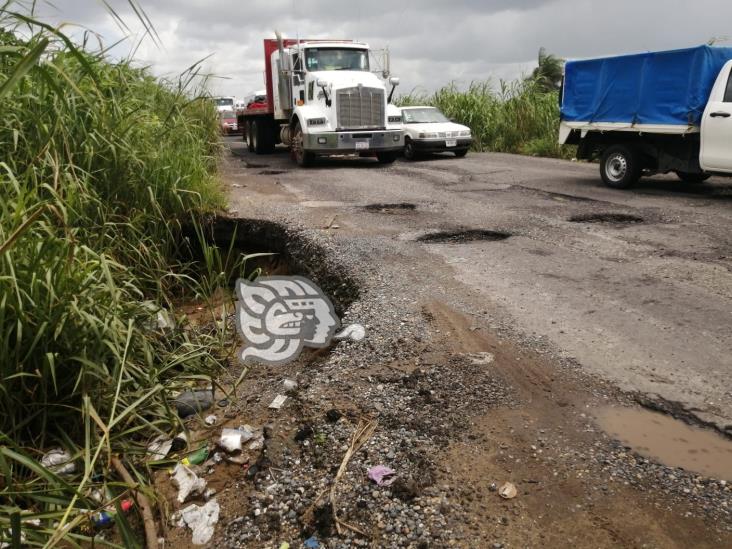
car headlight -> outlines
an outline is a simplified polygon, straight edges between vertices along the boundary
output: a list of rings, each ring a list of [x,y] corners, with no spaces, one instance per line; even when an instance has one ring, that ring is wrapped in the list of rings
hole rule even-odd
[[[421,133],[420,132],[419,137],[423,139],[428,139],[437,138],[438,136],[438,134],[433,132],[429,133]]]
[[[325,125],[326,121],[325,117],[321,117],[317,118],[307,119],[307,126]]]
[[[464,130],[460,132],[460,136],[463,137],[470,137],[471,135],[471,131],[469,130]]]

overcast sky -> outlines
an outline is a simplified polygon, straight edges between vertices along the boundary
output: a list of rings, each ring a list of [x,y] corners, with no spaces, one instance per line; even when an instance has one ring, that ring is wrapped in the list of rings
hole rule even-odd
[[[214,54],[205,64],[205,70],[225,78],[211,82],[212,92],[240,97],[264,87],[262,41],[277,29],[286,37],[347,38],[368,42],[374,48],[390,47],[392,73],[401,77],[403,93],[415,88],[430,91],[454,80],[461,87],[475,80],[512,79],[532,71],[539,46],[563,58],[578,58],[638,51],[684,47],[707,42],[711,37],[732,37],[732,0],[376,0],[356,1],[334,0],[138,0],[152,20],[163,44],[157,48],[150,40],[143,42],[135,57],[140,63],[151,65],[156,74],[174,76],[199,59]],[[81,24],[101,34],[106,45],[115,42],[122,34],[100,0],[53,0],[53,5],[39,8],[46,20]],[[136,21],[126,0],[106,0],[134,29]],[[134,38],[114,50],[117,55],[129,52]]]

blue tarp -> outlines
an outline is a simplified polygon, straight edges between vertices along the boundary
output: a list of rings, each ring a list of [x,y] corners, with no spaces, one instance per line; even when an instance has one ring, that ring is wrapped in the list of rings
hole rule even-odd
[[[570,121],[650,124],[698,125],[717,75],[726,62],[732,58],[732,48],[702,46],[693,48],[566,62],[561,111],[562,120]]]

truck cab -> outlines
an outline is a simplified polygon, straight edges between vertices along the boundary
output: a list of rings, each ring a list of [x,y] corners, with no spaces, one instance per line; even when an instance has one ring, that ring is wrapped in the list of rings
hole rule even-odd
[[[377,75],[371,70],[368,44],[351,41],[325,40],[287,41],[279,38],[275,40],[265,40],[267,99],[270,108],[265,116],[260,112],[244,122],[255,152],[271,152],[276,142],[282,142],[290,147],[293,159],[301,166],[309,165],[316,156],[357,153],[366,156],[376,156],[381,163],[393,162],[404,143],[400,110],[389,102],[399,79],[388,76],[388,68]]]

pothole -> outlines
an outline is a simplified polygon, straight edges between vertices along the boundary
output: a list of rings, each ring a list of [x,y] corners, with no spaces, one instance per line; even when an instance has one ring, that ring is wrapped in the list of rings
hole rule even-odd
[[[416,210],[416,205],[412,203],[403,202],[401,203],[375,203],[364,206],[364,209],[371,212],[386,213],[397,213],[403,211],[412,211]]]
[[[429,243],[461,243],[475,241],[500,241],[508,238],[512,235],[506,232],[480,229],[471,229],[467,230],[463,230],[443,231],[425,234],[417,238],[415,241]]]
[[[643,409],[607,407],[599,410],[595,416],[600,427],[613,437],[639,454],[670,467],[678,467],[716,479],[732,481],[732,441],[712,431],[691,426],[681,421],[660,413]]]
[[[242,219],[219,216],[213,216],[201,223],[199,228],[190,225],[182,227],[181,240],[178,251],[181,260],[201,265],[201,269],[205,271],[210,254],[200,242],[202,238],[207,245],[216,247],[225,262],[234,261],[243,254],[248,255],[266,253],[274,255],[252,258],[246,260],[244,276],[255,274],[278,275],[302,275],[313,281],[330,297],[338,314],[342,315],[345,310],[359,295],[358,284],[348,271],[324,249],[298,231],[289,230],[285,226],[269,221],[253,219]],[[229,280],[233,287],[234,279]]]
[[[281,170],[271,169],[269,170],[263,170],[259,172],[258,171],[259,175],[277,175],[287,173],[287,170]]]
[[[621,224],[639,224],[645,221],[642,217],[630,214],[616,213],[595,213],[593,214],[582,214],[571,216],[569,219],[570,222],[583,223],[598,223]]]

